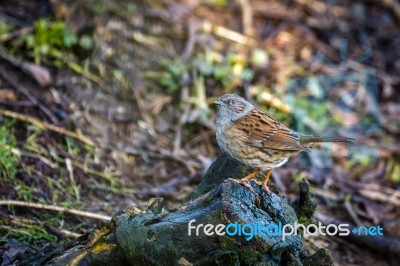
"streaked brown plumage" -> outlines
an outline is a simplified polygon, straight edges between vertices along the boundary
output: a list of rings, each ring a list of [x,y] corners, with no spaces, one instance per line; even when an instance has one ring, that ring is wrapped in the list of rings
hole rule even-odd
[[[218,106],[216,136],[218,144],[223,151],[233,158],[257,170],[239,181],[241,183],[248,186],[246,182],[255,176],[262,170],[268,170],[263,181],[262,186],[268,191],[267,183],[271,173],[271,169],[281,166],[287,162],[290,157],[302,151],[309,149],[314,143],[323,142],[340,142],[344,143],[351,142],[351,139],[338,137],[336,138],[326,138],[302,135],[293,131],[266,113],[257,109],[250,103],[241,97],[233,94],[226,94],[221,97],[215,102]]]

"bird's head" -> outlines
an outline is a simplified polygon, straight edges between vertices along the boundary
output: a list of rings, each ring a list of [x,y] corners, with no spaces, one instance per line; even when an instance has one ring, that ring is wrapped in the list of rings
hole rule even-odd
[[[218,100],[213,103],[218,106],[217,117],[217,123],[224,124],[238,120],[245,116],[249,112],[255,107],[243,98],[237,95],[233,94],[226,94],[221,96]]]

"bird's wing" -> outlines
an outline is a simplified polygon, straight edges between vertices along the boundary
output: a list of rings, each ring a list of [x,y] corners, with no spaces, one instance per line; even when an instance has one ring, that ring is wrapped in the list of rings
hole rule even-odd
[[[301,151],[306,149],[299,143],[299,136],[293,131],[267,114],[257,109],[253,109],[244,117],[234,122],[236,126],[243,134],[248,144],[254,146],[254,147],[265,148],[280,150],[295,151]]]

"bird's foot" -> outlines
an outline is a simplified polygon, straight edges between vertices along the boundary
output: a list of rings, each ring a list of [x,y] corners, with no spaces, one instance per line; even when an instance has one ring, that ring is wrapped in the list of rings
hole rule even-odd
[[[271,191],[269,189],[267,185],[271,175],[272,171],[272,169],[269,169],[265,175],[264,179],[261,185],[264,190],[265,190],[269,195]]]
[[[262,187],[266,192],[268,194],[272,193],[271,192],[268,186],[266,185],[268,184],[262,184]]]
[[[244,179],[239,179],[229,178],[228,180],[232,181],[238,184],[242,185],[251,190],[251,191],[255,193],[254,189],[252,188],[248,182],[249,180],[242,178]]]
[[[258,180],[253,179],[253,183],[254,181],[257,185],[262,186],[262,182]]]

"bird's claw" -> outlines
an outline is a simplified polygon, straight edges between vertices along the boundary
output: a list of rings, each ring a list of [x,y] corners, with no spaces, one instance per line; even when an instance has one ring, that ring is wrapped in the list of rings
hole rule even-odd
[[[250,190],[255,193],[254,189],[248,184],[248,180],[243,180],[239,179],[229,178],[228,180],[232,181],[236,183],[244,186]]]
[[[253,179],[253,183],[254,181],[257,185],[262,186],[262,182],[257,180]]]
[[[267,185],[262,185],[262,187],[266,192],[268,194],[272,193],[271,192]]]

